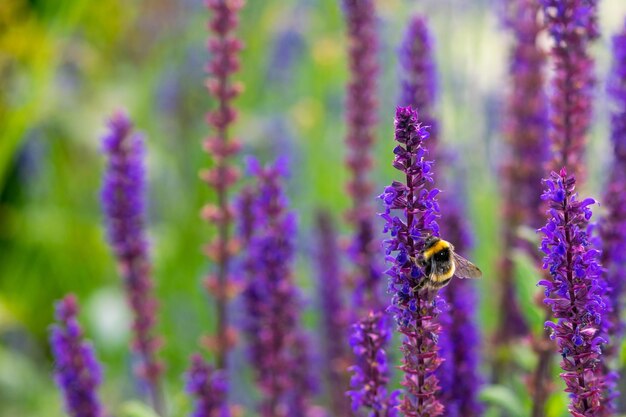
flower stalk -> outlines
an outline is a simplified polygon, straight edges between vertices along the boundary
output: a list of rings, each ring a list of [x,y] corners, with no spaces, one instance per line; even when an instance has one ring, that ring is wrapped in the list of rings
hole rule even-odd
[[[162,365],[156,356],[160,341],[154,334],[156,319],[157,302],[153,294],[153,281],[147,241],[145,234],[145,188],[144,147],[142,137],[132,132],[133,128],[131,121],[123,112],[113,114],[108,123],[109,130],[102,140],[104,152],[108,158],[108,162],[104,177],[101,196],[109,242],[117,259],[118,268],[125,284],[127,297],[133,314],[133,333],[132,350],[138,354],[139,361],[134,370],[136,376],[146,384],[150,402],[156,412],[163,416],[164,406],[160,384]]]
[[[595,80],[593,72],[595,63],[588,53],[589,43],[599,37],[597,18],[597,0],[541,0],[546,24],[553,43],[551,55],[554,66],[554,75],[551,81],[552,89],[550,100],[551,126],[550,135],[553,151],[553,159],[549,167],[556,171],[563,167],[581,182],[586,174],[583,170],[587,134],[591,123],[593,91]]]
[[[545,182],[546,188],[542,198],[549,203],[548,222],[541,230],[544,236],[540,247],[545,254],[543,268],[550,273],[549,277],[538,282],[545,288],[545,302],[552,310],[555,321],[547,321],[546,325],[551,331],[562,359],[560,364],[563,371],[560,376],[566,384],[570,399],[569,410],[574,416],[583,417],[600,416],[602,411],[602,393],[604,389],[604,379],[601,374],[602,346],[608,342],[604,337],[603,316],[606,312],[603,281],[601,274],[602,270],[598,261],[599,253],[590,242],[591,232],[589,221],[592,215],[590,206],[596,202],[590,198],[580,201],[575,193],[575,178],[562,169],[558,174],[554,172]]]
[[[203,170],[200,174],[201,179],[216,192],[216,204],[206,204],[202,211],[202,217],[217,227],[217,237],[206,247],[206,254],[216,265],[216,272],[208,277],[206,281],[207,289],[214,295],[216,303],[217,327],[215,346],[217,368],[224,369],[227,365],[227,353],[233,342],[227,313],[228,296],[233,293],[232,286],[229,282],[229,267],[231,258],[235,250],[235,244],[231,238],[232,212],[229,202],[229,190],[239,178],[238,172],[229,162],[238,152],[241,146],[239,141],[230,137],[229,131],[236,119],[237,113],[231,103],[243,90],[242,84],[232,81],[232,75],[240,68],[239,53],[243,45],[234,33],[238,25],[238,13],[244,4],[244,0],[206,0],[206,6],[214,14],[208,26],[213,36],[209,41],[208,48],[212,57],[207,69],[210,76],[206,84],[207,89],[217,102],[217,108],[207,114],[207,121],[214,131],[214,135],[206,139],[203,144],[204,150],[212,157],[214,164],[211,169]]]
[[[439,191],[435,188],[429,189],[432,182],[432,162],[425,159],[428,155],[424,142],[428,137],[428,131],[419,123],[417,112],[410,107],[399,107],[396,112],[395,125],[395,139],[398,143],[394,150],[395,156],[393,166],[404,174],[404,182],[395,181],[385,189],[380,197],[385,204],[385,210],[381,215],[385,222],[384,232],[390,234],[390,238],[384,242],[388,261],[392,267],[386,272],[390,277],[389,290],[392,294],[391,311],[395,316],[399,330],[405,335],[401,350],[404,356],[400,369],[404,372],[403,384],[406,391],[400,404],[400,409],[405,416],[434,417],[442,415],[444,408],[438,398],[439,383],[435,373],[442,361],[438,354],[437,343],[441,327],[436,318],[446,304],[441,298],[424,289],[419,290],[421,280],[426,279],[422,271],[414,262],[423,248],[425,235],[440,235],[436,219],[439,215],[439,208],[435,198]]]

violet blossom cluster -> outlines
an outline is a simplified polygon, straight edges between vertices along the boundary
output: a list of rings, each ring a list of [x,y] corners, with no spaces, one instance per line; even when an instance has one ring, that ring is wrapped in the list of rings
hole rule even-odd
[[[185,376],[186,382],[186,391],[194,397],[194,408],[191,417],[228,417],[230,414],[226,401],[227,395],[227,381],[221,371],[217,371],[203,359],[200,355],[196,354],[191,357],[191,365]]]
[[[230,163],[230,159],[239,152],[241,145],[239,141],[229,137],[229,130],[236,118],[237,114],[231,103],[243,90],[242,85],[231,80],[232,76],[240,67],[238,55],[244,44],[233,34],[238,26],[238,13],[244,4],[244,0],[206,0],[206,7],[214,13],[208,26],[213,35],[207,45],[212,56],[206,70],[211,75],[206,84],[207,89],[217,102],[217,108],[207,114],[207,121],[214,131],[214,135],[204,140],[203,149],[212,156],[214,164],[212,168],[204,170],[200,173],[201,179],[216,192],[216,204],[206,204],[202,211],[202,216],[217,227],[217,237],[207,246],[206,253],[209,258],[216,263],[216,272],[207,278],[206,287],[215,295],[217,314],[217,332],[215,345],[217,350],[217,366],[221,369],[225,368],[227,351],[232,342],[228,326],[227,309],[228,296],[232,292],[229,283],[229,265],[235,246],[231,238],[232,210],[229,203],[228,191],[238,179],[239,173]]]
[[[543,268],[550,272],[549,277],[539,281],[539,285],[545,287],[545,303],[551,307],[555,321],[549,321],[545,324],[552,332],[562,358],[560,365],[563,370],[561,377],[565,382],[570,398],[569,411],[576,416],[600,416],[602,412],[602,395],[604,388],[604,379],[600,371],[601,367],[602,345],[606,343],[603,326],[603,316],[606,311],[602,270],[598,261],[599,253],[590,242],[591,229],[589,223],[592,213],[590,206],[596,202],[592,199],[578,200],[575,190],[575,178],[562,169],[558,174],[554,172],[545,181],[546,188],[542,197],[549,205],[548,222],[540,231],[545,235],[540,246],[545,255]]]
[[[505,24],[515,37],[511,53],[509,67],[511,90],[508,98],[506,120],[504,128],[507,145],[507,155],[501,168],[504,181],[502,190],[504,195],[503,216],[504,223],[503,250],[499,266],[500,283],[502,292],[500,309],[502,313],[496,334],[496,341],[500,344],[508,344],[516,337],[528,335],[528,327],[520,309],[517,292],[514,283],[514,269],[512,254],[515,249],[525,245],[532,258],[538,258],[536,248],[530,248],[519,236],[520,227],[540,228],[543,218],[540,196],[542,192],[541,184],[542,174],[549,157],[548,152],[549,147],[546,98],[543,91],[545,82],[543,74],[546,61],[546,55],[537,44],[543,28],[537,17],[541,6],[534,0],[517,0],[507,3],[508,8],[505,14]],[[504,372],[503,368],[495,372]]]
[[[119,112],[113,115],[108,122],[109,131],[102,139],[103,150],[108,159],[101,192],[102,205],[105,216],[109,242],[117,258],[118,266],[126,287],[127,297],[133,313],[133,328],[134,334],[132,347],[139,357],[139,362],[135,369],[137,376],[146,383],[152,405],[158,413],[162,413],[163,407],[160,389],[161,364],[157,358],[158,338],[154,336],[155,316],[157,303],[154,297],[151,267],[145,230],[145,185],[144,148],[142,136],[132,133],[133,125],[126,114]]]
[[[422,250],[426,235],[439,235],[439,228],[436,220],[439,215],[439,208],[435,198],[439,191],[432,186],[432,162],[427,160],[428,152],[423,142],[428,138],[428,131],[419,123],[417,112],[410,107],[400,107],[396,110],[395,125],[395,139],[398,143],[394,150],[395,157],[392,165],[406,177],[404,182],[394,181],[380,197],[385,202],[385,211],[381,215],[385,222],[384,232],[391,236],[385,242],[387,259],[392,265],[386,273],[390,276],[389,290],[392,294],[391,311],[395,316],[399,329],[405,336],[402,347],[404,357],[401,369],[404,373],[405,394],[400,405],[400,410],[407,416],[435,417],[443,413],[444,408],[438,398],[439,384],[435,372],[443,360],[439,357],[437,342],[441,327],[436,318],[445,304],[438,296],[434,301],[429,299],[428,289],[418,290],[420,281],[427,278],[412,259],[416,259]]]
[[[437,121],[434,115],[434,108],[436,93],[436,74],[433,53],[433,40],[429,32],[427,19],[423,16],[414,16],[409,22],[402,42],[400,46],[398,55],[400,67],[399,75],[400,79],[400,96],[399,105],[404,106],[410,106],[419,111],[422,124],[429,127],[429,151],[431,155],[437,155],[437,148],[439,135]]]
[[[258,182],[253,192],[254,198],[252,208],[254,229],[247,245],[245,262],[249,275],[245,290],[247,314],[246,332],[249,336],[251,360],[255,369],[257,384],[263,395],[259,412],[264,417],[304,414],[306,409],[293,414],[292,404],[307,404],[305,387],[311,387],[293,372],[294,367],[306,367],[305,363],[297,363],[302,358],[309,355],[301,350],[308,348],[301,341],[303,336],[299,331],[300,310],[300,295],[295,285],[292,267],[294,255],[294,240],[296,233],[296,220],[294,214],[287,210],[288,202],[283,190],[282,178],[284,174],[284,168],[281,162],[263,167],[255,160],[250,160],[249,169]]]
[[[594,63],[587,50],[590,42],[599,36],[597,17],[597,0],[541,0],[547,26],[553,43],[551,54],[554,64],[554,75],[551,81],[553,90],[550,98],[551,110],[551,138],[554,156],[551,168],[557,170],[564,167],[580,181],[584,176],[584,155],[587,134],[591,123],[593,90],[595,82],[593,71]]]
[[[391,338],[391,333],[385,312],[370,312],[367,316],[353,325],[350,341],[356,360],[356,364],[348,369],[354,373],[351,379],[352,390],[347,392],[352,400],[352,410],[356,412],[363,409],[368,417],[394,417],[398,415],[397,404],[398,391],[389,393],[387,387],[389,380],[389,370],[387,357],[385,349]]]
[[[348,336],[348,312],[345,307],[342,288],[344,287],[341,275],[338,238],[331,216],[328,212],[320,212],[317,217],[318,238],[316,256],[319,277],[318,287],[323,334],[323,343],[325,364],[324,366],[333,415],[342,416],[349,416],[349,402],[345,394],[348,387],[348,376],[346,369],[351,361],[346,340]]]
[[[615,371],[613,362],[619,355],[619,348],[624,332],[624,323],[622,317],[625,285],[623,281],[626,274],[626,23],[621,32],[613,37],[613,69],[609,84],[608,91],[615,105],[611,119],[611,139],[613,150],[613,161],[611,166],[603,200],[606,212],[600,223],[600,234],[603,249],[601,258],[607,283],[610,308],[607,312],[607,321],[609,336],[612,342],[606,350],[607,407],[614,410],[619,391],[616,386],[618,378]]]
[[[451,308],[446,313],[439,316],[439,320],[444,330],[439,338],[440,354],[444,361],[436,372],[442,387],[440,400],[445,405],[445,416],[477,416],[482,412],[477,400],[477,396],[481,378],[478,374],[478,332],[474,322],[476,297],[472,282],[464,281],[455,281],[453,285],[447,287],[441,292]],[[401,89],[401,105],[409,105],[419,110],[422,124],[429,127],[428,147],[429,153],[438,159],[447,157],[449,163],[451,158],[438,142],[437,120],[434,114],[434,105],[436,98],[436,74],[433,53],[433,40],[429,32],[427,19],[418,15],[410,20],[399,50]],[[463,220],[461,203],[457,193],[450,191],[443,194],[444,198],[442,204],[445,220],[442,225],[443,236],[455,244],[456,248],[462,253],[469,248],[469,236],[467,226]]]
[[[379,68],[377,60],[378,40],[376,25],[375,5],[373,0],[341,0],[346,18],[348,38],[348,52],[350,75],[346,103],[347,132],[346,141],[348,152],[346,162],[351,176],[348,186],[348,192],[352,198],[352,206],[346,217],[354,228],[354,234],[349,251],[356,268],[354,279],[355,288],[354,305],[363,306],[359,314],[366,314],[369,309],[380,307],[380,270],[376,262],[379,247],[373,222],[374,208],[370,202],[374,187],[368,177],[373,165],[372,149],[375,139],[375,130],[377,122],[377,79]]]
[[[64,395],[65,407],[69,415],[73,417],[101,417],[104,413],[97,391],[98,387],[101,383],[101,368],[95,357],[93,347],[84,340],[83,333],[77,319],[78,309],[77,298],[73,295],[69,295],[57,302],[55,316],[58,323],[52,326],[50,341],[53,356],[55,361],[54,370],[56,383],[61,389]]]
[[[443,330],[439,339],[440,355],[444,360],[435,373],[440,380],[441,390],[440,401],[445,404],[445,417],[480,417],[484,409],[478,400],[482,379],[479,371],[480,347],[480,336],[476,321],[476,307],[478,303],[475,285],[476,281],[455,279],[453,283],[445,287],[441,292],[449,308],[439,319]],[[460,198],[461,193],[447,186],[448,191],[443,193],[440,204],[442,213],[441,232],[446,239],[454,243],[456,253],[465,255],[471,246],[471,237],[469,227],[464,218],[464,208]]]

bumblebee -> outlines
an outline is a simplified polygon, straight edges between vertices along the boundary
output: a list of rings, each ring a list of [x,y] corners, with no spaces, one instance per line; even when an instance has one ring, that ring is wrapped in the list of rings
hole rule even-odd
[[[415,262],[422,270],[425,276],[420,282],[417,289],[425,287],[428,289],[439,290],[448,284],[454,275],[461,279],[469,278],[482,278],[482,271],[472,263],[454,252],[454,246],[449,242],[434,236],[428,236],[425,240],[424,247]]]

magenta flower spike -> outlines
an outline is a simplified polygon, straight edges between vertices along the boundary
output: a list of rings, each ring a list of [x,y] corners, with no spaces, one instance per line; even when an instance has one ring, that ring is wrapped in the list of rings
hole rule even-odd
[[[397,407],[399,391],[388,393],[389,372],[387,357],[385,349],[391,338],[391,334],[385,313],[379,312],[375,313],[371,312],[368,316],[353,325],[350,343],[356,358],[356,364],[349,368],[353,373],[351,384],[354,389],[347,393],[352,400],[352,409],[355,413],[362,409],[368,417],[394,417],[398,415]]]
[[[342,0],[347,26],[350,79],[348,86],[346,105],[347,131],[346,142],[348,153],[346,162],[351,176],[348,186],[348,192],[352,199],[352,207],[347,214],[347,219],[354,227],[354,234],[349,251],[355,267],[353,280],[355,284],[354,306],[363,306],[357,314],[362,316],[372,309],[378,309],[381,305],[381,278],[380,267],[376,262],[379,248],[376,242],[373,221],[374,209],[371,203],[373,188],[369,175],[373,165],[372,148],[375,141],[375,132],[377,121],[377,79],[379,68],[377,60],[378,40],[374,0]]]
[[[324,366],[333,415],[346,416],[350,413],[350,403],[345,393],[349,385],[347,369],[352,360],[348,350],[349,346],[346,340],[349,332],[348,325],[349,316],[344,304],[344,285],[341,274],[340,261],[340,252],[337,234],[331,216],[328,212],[320,212],[316,219],[318,234],[317,245],[318,285],[319,299],[322,317],[324,358],[325,362]]]
[[[604,379],[600,370],[602,366],[602,346],[608,342],[604,337],[603,316],[606,312],[602,271],[598,261],[599,251],[593,248],[589,221],[592,215],[590,206],[596,202],[590,198],[580,201],[575,193],[575,179],[562,169],[560,173],[553,172],[545,182],[546,189],[542,197],[549,205],[547,225],[540,229],[544,236],[540,247],[545,254],[543,268],[550,272],[549,277],[538,282],[545,288],[545,302],[552,309],[554,320],[545,323],[550,330],[562,357],[560,365],[563,370],[561,374],[570,397],[569,411],[576,417],[591,417],[603,415],[603,401]]]
[[[399,107],[396,112],[395,125],[395,139],[398,143],[394,150],[395,156],[393,166],[403,174],[403,182],[395,181],[385,189],[380,197],[385,204],[385,211],[381,215],[386,222],[384,232],[391,236],[385,241],[387,261],[391,263],[391,268],[386,273],[390,276],[389,289],[392,295],[391,311],[395,316],[399,329],[405,336],[402,346],[404,358],[400,368],[404,373],[405,393],[400,403],[400,411],[409,417],[435,417],[443,414],[444,408],[438,398],[439,384],[435,372],[443,360],[439,356],[437,343],[441,327],[436,319],[441,310],[445,308],[445,302],[438,296],[431,300],[427,290],[418,290],[419,283],[425,277],[422,271],[412,260],[418,257],[427,235],[439,235],[439,228],[436,221],[439,216],[439,208],[435,198],[439,190],[430,187],[432,183],[432,162],[427,160],[428,152],[423,142],[428,138],[428,131],[419,123],[417,112],[409,107]]]
[[[241,233],[249,233],[244,264],[248,281],[244,291],[247,312],[246,331],[249,340],[251,361],[255,371],[257,385],[263,397],[258,411],[262,417],[276,417],[305,415],[307,410],[297,409],[298,405],[307,408],[312,387],[300,370],[308,369],[304,359],[309,357],[309,346],[300,328],[300,295],[294,282],[292,264],[295,252],[296,220],[294,214],[288,210],[288,202],[283,190],[284,167],[282,161],[263,167],[255,160],[250,160],[249,169],[258,182],[253,191],[240,199],[240,212],[252,214],[254,228],[250,229],[243,223],[240,228]],[[247,200],[250,195],[253,200]],[[246,242],[245,236],[241,241]]]
[[[564,167],[581,182],[584,176],[584,154],[587,136],[592,116],[592,98],[595,81],[593,72],[594,62],[588,52],[589,43],[599,36],[597,20],[597,0],[540,0],[547,25],[553,43],[551,57],[554,63],[554,75],[551,81],[552,93],[550,98],[551,110],[551,129],[550,134],[554,156],[550,169],[557,170]]]
[[[191,365],[186,374],[186,390],[194,399],[194,408],[191,417],[229,417],[230,415],[226,400],[228,391],[226,379],[220,370],[216,371],[199,355],[194,355],[191,359]]]
[[[429,127],[429,151],[431,155],[438,155],[437,147],[439,140],[438,124],[434,114],[434,108],[436,97],[436,73],[433,52],[433,40],[428,28],[427,18],[423,16],[414,16],[409,22],[402,42],[399,49],[398,55],[400,67],[399,73],[401,94],[399,105],[404,106],[410,106],[419,111],[422,124]]]
[[[56,303],[56,319],[58,323],[51,328],[50,342],[55,363],[54,367],[55,381],[64,394],[66,412],[72,417],[102,417],[104,413],[97,391],[102,379],[100,365],[96,359],[93,347],[84,340],[83,333],[77,319],[78,309],[77,298],[73,295],[69,295]]]
[[[622,318],[626,271],[626,21],[621,32],[613,37],[613,69],[608,86],[608,91],[615,105],[611,120],[611,139],[613,150],[613,161],[610,169],[608,182],[605,187],[603,203],[606,209],[606,215],[600,222],[600,235],[603,249],[601,258],[602,264],[606,270],[605,275],[608,288],[608,297],[610,301],[610,308],[607,312],[607,321],[610,338],[612,342],[606,350],[606,354],[608,401],[607,400],[608,415],[614,414],[619,391],[616,385],[618,379],[612,362],[619,356],[619,349],[624,333],[624,323]]]
[[[454,279],[454,281],[440,292],[450,308],[439,317],[443,332],[439,338],[440,354],[444,361],[436,371],[441,387],[440,401],[445,404],[445,417],[480,417],[484,410],[477,397],[483,380],[479,370],[481,340],[476,320],[476,307],[478,303],[475,281],[469,280]],[[463,194],[450,187],[448,192],[443,192],[440,204],[442,213],[441,232],[446,239],[453,243],[457,252],[464,255],[471,249],[471,239],[469,226],[464,218],[464,206],[459,196]]]
[[[163,414],[163,401],[160,385],[162,366],[156,355],[160,340],[154,335],[155,317],[157,302],[153,294],[153,284],[147,239],[145,235],[145,185],[144,148],[142,136],[132,133],[133,127],[131,121],[123,112],[117,112],[108,121],[109,132],[102,139],[104,153],[108,158],[108,164],[104,175],[101,196],[109,242],[117,259],[118,267],[125,284],[127,296],[133,315],[133,335],[132,349],[137,355],[139,361],[134,370],[138,378],[145,382],[151,403],[157,413]]]
[[[501,169],[504,180],[503,192],[504,196],[504,248],[499,267],[502,296],[500,309],[503,313],[496,334],[496,343],[507,345],[514,339],[528,334],[528,327],[521,312],[514,284],[514,267],[512,259],[512,251],[525,244],[518,236],[518,230],[522,225],[535,229],[539,228],[543,220],[540,196],[542,192],[541,185],[542,174],[549,157],[549,148],[546,98],[544,94],[544,70],[546,59],[545,53],[536,45],[543,28],[537,18],[540,6],[537,2],[530,0],[518,0],[507,3],[509,8],[506,12],[505,24],[514,36],[514,43],[511,54],[509,68],[511,90],[508,100],[505,132],[508,148],[507,156]],[[530,254],[537,259],[537,248],[527,248]],[[505,369],[496,369],[495,373],[503,373]]]
[[[234,33],[238,25],[238,13],[244,4],[244,0],[205,0],[206,7],[212,12],[212,18],[208,26],[212,34],[208,44],[209,51],[212,55],[206,71],[211,75],[206,84],[208,91],[217,103],[217,108],[207,114],[207,122],[213,129],[214,135],[206,139],[203,144],[204,149],[213,159],[213,168],[200,171],[200,177],[216,194],[216,204],[207,204],[202,211],[203,218],[217,227],[217,235],[212,243],[207,245],[206,254],[216,265],[216,271],[207,278],[206,283],[207,288],[213,295],[216,301],[217,329],[214,345],[217,357],[216,361],[218,369],[224,369],[227,365],[227,353],[233,342],[227,316],[228,296],[233,292],[229,277],[229,266],[235,245],[231,238],[231,229],[233,218],[232,211],[229,201],[229,192],[239,176],[238,170],[232,166],[230,160],[238,153],[241,146],[239,141],[230,137],[229,132],[238,114],[231,103],[243,90],[242,85],[233,81],[232,76],[239,68],[239,52],[244,46]]]

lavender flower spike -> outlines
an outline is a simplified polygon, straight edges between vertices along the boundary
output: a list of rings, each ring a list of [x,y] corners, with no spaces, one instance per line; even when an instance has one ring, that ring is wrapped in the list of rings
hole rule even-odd
[[[356,359],[356,365],[349,368],[354,374],[350,383],[354,389],[347,393],[352,399],[352,408],[354,412],[362,408],[367,410],[367,417],[397,417],[397,397],[399,392],[394,392],[389,395],[387,391],[387,386],[389,379],[389,372],[385,348],[392,336],[386,321],[385,313],[379,312],[371,313],[365,318],[353,325],[352,333],[350,340]]]
[[[318,230],[317,257],[317,262],[319,273],[318,288],[324,335],[323,339],[326,377],[333,415],[342,416],[349,415],[349,402],[344,393],[348,387],[348,373],[345,371],[352,359],[349,354],[346,338],[348,334],[348,313],[344,304],[344,284],[341,274],[339,247],[335,227],[330,213],[323,211],[318,214],[316,221]]]
[[[354,228],[354,234],[349,251],[356,268],[354,274],[355,289],[354,305],[363,306],[357,314],[364,315],[371,309],[378,309],[381,303],[380,266],[376,264],[378,246],[375,237],[373,221],[374,209],[371,203],[373,186],[369,177],[373,162],[371,153],[375,138],[375,129],[377,122],[377,106],[376,93],[377,75],[379,71],[377,60],[378,40],[375,24],[375,9],[374,0],[342,0],[347,26],[350,75],[346,103],[347,132],[346,141],[348,152],[346,163],[350,173],[350,180],[347,190],[352,199],[352,206],[346,216]]]
[[[440,354],[444,361],[436,373],[441,385],[441,401],[445,406],[445,417],[478,417],[482,415],[483,409],[477,398],[483,381],[479,372],[480,336],[476,320],[476,309],[477,305],[476,282],[471,280],[458,280],[443,289],[442,294],[449,306],[449,311],[439,317],[444,331],[439,339]],[[444,193],[440,202],[443,214],[442,235],[454,243],[456,252],[463,254],[468,253],[471,246],[470,229],[464,215],[465,210],[461,197],[463,193],[451,187],[446,187],[450,192]]]
[[[308,405],[308,400],[304,398],[307,384],[293,369],[298,366],[301,371],[305,365],[297,359],[309,357],[299,329],[299,312],[300,296],[294,282],[292,266],[294,254],[294,239],[296,232],[296,218],[287,208],[288,202],[283,190],[282,178],[285,170],[281,162],[263,168],[256,160],[251,160],[249,169],[259,182],[252,194],[254,199],[251,211],[254,217],[252,230],[242,224],[242,233],[249,233],[245,265],[248,281],[244,292],[248,318],[246,332],[250,339],[250,352],[258,387],[263,395],[258,414],[263,417],[278,417],[305,414],[306,410],[293,410],[293,405]]]
[[[593,73],[594,62],[587,52],[588,44],[599,36],[597,20],[597,0],[541,0],[547,25],[554,44],[551,52],[555,67],[551,100],[551,134],[554,156],[551,168],[557,170],[564,167],[579,180],[583,180],[584,154],[587,134],[591,121],[593,88],[595,81]]]
[[[214,134],[203,141],[203,148],[213,159],[213,168],[200,171],[200,177],[216,193],[216,204],[206,204],[202,211],[203,218],[217,227],[216,238],[206,247],[206,254],[216,265],[216,272],[207,278],[206,285],[216,299],[217,331],[215,342],[217,368],[224,369],[227,364],[227,352],[233,342],[232,333],[229,327],[227,313],[228,296],[233,293],[232,285],[229,281],[229,266],[234,249],[234,243],[231,238],[231,229],[233,216],[229,201],[229,191],[239,177],[238,169],[230,165],[230,159],[239,152],[241,145],[239,141],[229,137],[229,130],[238,115],[231,102],[244,90],[240,83],[233,82],[232,76],[239,68],[239,51],[243,48],[243,44],[234,34],[238,24],[238,12],[244,5],[244,0],[205,0],[206,7],[214,13],[208,27],[213,35],[207,44],[212,57],[206,69],[211,77],[207,80],[206,87],[217,102],[217,108],[207,114],[207,122],[213,128]]]
[[[432,182],[432,162],[426,159],[428,152],[423,145],[429,133],[419,122],[417,112],[409,107],[401,107],[396,110],[395,127],[395,140],[399,143],[394,150],[395,156],[393,166],[404,174],[405,182],[394,181],[380,197],[385,203],[385,212],[381,214],[386,222],[384,232],[390,234],[390,239],[385,241],[387,260],[393,264],[386,273],[390,276],[389,289],[393,295],[390,310],[395,315],[399,329],[406,336],[402,348],[404,359],[401,368],[404,372],[404,385],[407,390],[399,408],[407,417],[436,417],[443,413],[444,408],[437,398],[439,383],[434,373],[442,361],[438,354],[437,342],[441,327],[435,319],[445,304],[438,296],[434,301],[430,300],[426,290],[417,290],[419,282],[426,277],[411,259],[417,257],[423,247],[426,234],[439,235],[439,228],[436,221],[440,209],[435,198],[440,190],[427,188]]]
[[[419,110],[422,124],[430,127],[429,150],[431,155],[437,155],[438,131],[437,121],[434,115],[434,106],[436,98],[436,75],[434,59],[432,51],[433,41],[427,25],[427,18],[422,16],[416,16],[411,18],[398,53],[400,68],[400,78],[401,88],[400,105],[409,106]]]
[[[93,347],[84,341],[83,334],[77,319],[78,309],[77,301],[75,295],[69,295],[56,303],[56,319],[59,323],[52,327],[50,338],[53,356],[55,360],[55,378],[64,395],[66,410],[71,417],[99,417],[103,415],[103,410],[97,394],[97,389],[101,382],[101,371],[100,366],[95,357]]]
[[[611,139],[613,147],[613,161],[609,175],[609,180],[606,186],[603,202],[607,212],[606,216],[600,221],[600,235],[603,243],[602,264],[606,269],[605,275],[609,289],[608,294],[611,303],[611,309],[607,312],[609,327],[609,335],[613,343],[606,350],[607,359],[605,364],[610,369],[614,360],[619,356],[619,349],[624,333],[624,323],[622,319],[625,286],[624,279],[626,275],[626,97],[626,21],[620,33],[613,37],[613,70],[608,89],[615,105],[611,120]],[[608,378],[610,379],[607,406],[612,409],[616,408],[614,403],[619,392],[614,385],[616,377],[615,372],[609,372]]]
[[[186,391],[195,398],[195,403],[194,410],[190,417],[227,417],[230,415],[228,407],[226,403],[227,389],[227,383],[221,372],[213,370],[211,366],[207,364],[200,355],[194,355],[191,359],[191,366],[186,375]]]
[[[116,256],[120,272],[125,284],[128,300],[133,313],[133,326],[134,336],[132,347],[137,354],[140,362],[135,369],[136,376],[146,383],[152,405],[157,413],[163,414],[163,402],[159,385],[162,366],[157,358],[157,349],[159,342],[153,333],[157,303],[152,293],[153,287],[151,272],[151,265],[148,254],[147,241],[144,230],[145,222],[145,176],[143,163],[144,155],[143,139],[138,135],[132,133],[132,123],[124,113],[118,112],[113,115],[109,121],[109,131],[102,139],[104,152],[108,157],[108,165],[104,176],[102,190],[102,204],[108,229],[108,238]]]
[[[587,417],[600,416],[602,411],[602,393],[604,389],[604,380],[599,371],[601,363],[601,346],[607,342],[603,337],[603,319],[606,309],[603,299],[602,270],[598,262],[599,252],[590,245],[590,230],[589,221],[592,215],[590,206],[596,202],[592,199],[578,200],[575,192],[575,177],[567,175],[564,168],[559,174],[553,172],[545,182],[547,188],[541,198],[549,203],[549,217],[546,226],[540,229],[544,236],[540,247],[545,254],[543,268],[550,271],[550,277],[539,282],[545,289],[545,303],[551,307],[556,321],[547,321],[545,326],[552,330],[552,338],[556,340],[559,352],[562,356],[561,366],[564,372],[560,374],[567,386],[566,390],[570,395],[569,411],[576,417]]]

